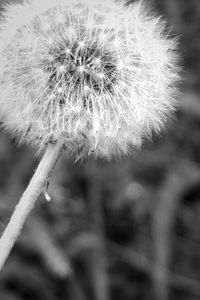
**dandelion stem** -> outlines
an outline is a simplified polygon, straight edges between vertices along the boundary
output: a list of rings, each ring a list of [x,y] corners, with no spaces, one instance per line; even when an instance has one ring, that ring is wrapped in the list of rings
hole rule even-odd
[[[45,184],[47,179],[50,175],[62,151],[63,145],[61,142],[58,142],[54,144],[49,144],[47,150],[38,166],[38,167],[29,184],[22,196],[0,240],[0,271],[8,257],[11,250],[20,233],[25,222],[27,217],[33,208],[36,201],[44,189]]]

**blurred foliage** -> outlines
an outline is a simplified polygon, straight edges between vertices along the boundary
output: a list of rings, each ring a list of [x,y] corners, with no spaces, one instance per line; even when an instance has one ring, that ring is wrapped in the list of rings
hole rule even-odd
[[[171,122],[163,137],[153,137],[153,143],[144,145],[143,150],[131,157],[109,163],[89,159],[81,165],[75,164],[68,158],[63,156],[51,177],[48,192],[52,199],[51,202],[47,202],[43,194],[39,199],[23,230],[21,235],[0,275],[0,300],[89,300],[106,300],[110,299],[121,300],[165,300],[169,299],[190,300],[200,299],[200,138],[200,34],[200,2],[196,0],[151,0],[153,6],[169,20],[169,26],[173,26],[172,35],[180,36],[179,40],[184,79],[181,86],[180,107],[175,121]],[[2,233],[39,160],[31,149],[26,147],[17,148],[14,141],[0,131],[0,224]]]

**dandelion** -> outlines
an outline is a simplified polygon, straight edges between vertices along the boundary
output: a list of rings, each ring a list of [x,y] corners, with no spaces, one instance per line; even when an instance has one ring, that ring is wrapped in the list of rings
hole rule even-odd
[[[168,115],[173,111],[175,90],[174,83],[177,77],[175,42],[164,36],[165,27],[161,19],[148,14],[143,4],[139,2],[129,7],[111,1],[75,0],[45,0],[41,1],[37,0],[20,4],[13,4],[6,7],[0,33],[1,44],[0,48],[1,58],[0,88],[1,94],[0,104],[1,108],[1,118],[8,131],[19,138],[20,142],[29,142],[40,150],[51,141],[61,140],[75,156],[81,151],[82,155],[93,155],[107,158],[130,151],[130,146],[139,147],[145,137],[149,137],[153,131],[159,132],[165,123]]]
[[[143,2],[137,2],[128,7],[124,4],[117,3],[112,0],[33,0],[17,4],[6,5],[0,26],[0,89],[1,93],[0,102],[0,117],[5,128],[22,142],[30,143],[40,151],[47,145],[52,144],[48,149],[51,159],[46,156],[44,172],[39,173],[40,190],[37,186],[40,195],[42,185],[48,176],[60,153],[63,146],[74,155],[76,159],[92,154],[98,157],[108,158],[117,155],[129,153],[132,147],[139,148],[145,137],[151,136],[152,132],[158,132],[164,127],[167,117],[174,111],[176,90],[175,83],[178,78],[177,67],[176,42],[165,35],[166,27],[164,22],[158,17],[149,12]],[[23,224],[24,219],[19,227],[19,232]]]

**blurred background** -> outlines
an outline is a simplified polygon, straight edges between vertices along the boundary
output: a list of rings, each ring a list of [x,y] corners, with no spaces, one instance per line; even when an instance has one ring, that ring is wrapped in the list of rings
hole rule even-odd
[[[49,193],[53,201],[47,202],[42,194],[27,221],[22,233],[14,247],[10,256],[0,275],[0,300],[159,300],[200,300],[200,0],[151,0],[157,12],[165,17],[172,28],[172,35],[180,36],[180,49],[182,60],[184,80],[181,85],[180,107],[174,121],[170,123],[166,131],[162,136],[153,138],[153,143],[146,143],[141,151],[130,157],[108,163],[91,159],[81,164],[74,164],[71,159],[63,156],[50,179]],[[3,232],[16,205],[20,196],[27,185],[39,161],[31,147],[16,147],[15,141],[11,139],[1,129],[0,134],[0,232]]]

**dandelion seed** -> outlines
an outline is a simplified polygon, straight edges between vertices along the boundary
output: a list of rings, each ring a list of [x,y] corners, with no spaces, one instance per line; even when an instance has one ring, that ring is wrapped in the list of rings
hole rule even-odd
[[[100,65],[101,61],[101,60],[98,56],[94,61],[96,65]]]
[[[60,86],[57,90],[58,94],[60,94],[64,91],[63,90]]]
[[[158,132],[162,129],[168,116],[174,111],[175,103],[176,89],[175,85],[178,77],[176,42],[165,35],[166,27],[163,21],[148,11],[143,2],[137,2],[128,7],[112,0],[32,0],[19,4],[6,5],[0,28],[0,88],[1,96],[0,100],[1,116],[5,128],[17,136],[21,142],[29,142],[40,150],[51,141],[62,140],[75,156],[82,148],[84,155],[94,155],[108,158],[123,153],[129,152],[132,147],[140,147],[143,139],[150,137],[153,131]]]
[[[78,71],[81,73],[83,73],[85,69],[83,65],[82,65],[78,67]]]
[[[66,66],[63,65],[59,66],[58,71],[61,73],[63,73],[65,69],[65,67]]]
[[[71,53],[69,52],[71,52],[69,48],[67,48],[66,47],[65,52],[67,55]]]
[[[101,79],[103,79],[105,77],[103,73],[100,73],[96,75]]]
[[[117,69],[120,70],[124,69],[123,68],[123,63],[119,61],[118,66],[117,64]]]
[[[85,45],[84,41],[81,41],[78,43],[79,47],[83,49]]]

